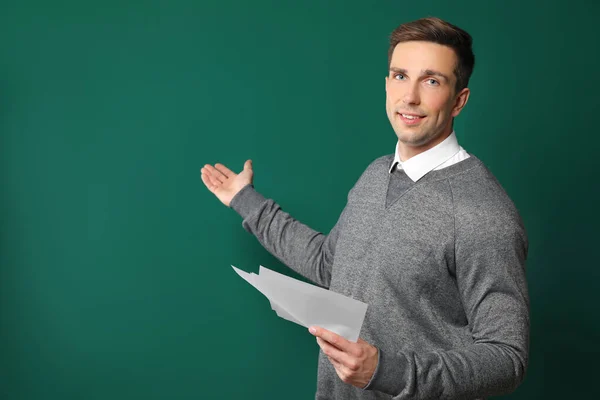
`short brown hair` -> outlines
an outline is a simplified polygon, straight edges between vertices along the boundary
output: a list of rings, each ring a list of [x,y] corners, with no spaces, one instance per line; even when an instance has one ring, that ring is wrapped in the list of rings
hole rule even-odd
[[[472,38],[470,34],[458,27],[436,17],[428,17],[400,25],[390,34],[390,46],[388,52],[388,68],[390,67],[393,51],[398,43],[410,41],[425,41],[432,42],[450,47],[454,50],[457,56],[458,62],[454,70],[457,80],[455,88],[457,92],[468,86],[468,83],[474,67],[475,59],[472,49]]]

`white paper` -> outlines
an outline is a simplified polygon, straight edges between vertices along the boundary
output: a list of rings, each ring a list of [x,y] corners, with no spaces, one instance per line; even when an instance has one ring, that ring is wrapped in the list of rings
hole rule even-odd
[[[259,274],[249,273],[232,266],[236,273],[253,286],[269,299],[272,308],[280,317],[308,328],[312,326],[319,326],[336,333],[350,341],[357,342],[367,309],[367,304],[362,302],[329,290],[297,280],[260,266]]]

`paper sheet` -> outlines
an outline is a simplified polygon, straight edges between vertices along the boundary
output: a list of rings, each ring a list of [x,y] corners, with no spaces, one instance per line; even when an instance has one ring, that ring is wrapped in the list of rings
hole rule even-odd
[[[343,295],[297,280],[260,266],[259,274],[249,273],[232,266],[236,273],[253,286],[269,299],[272,308],[280,317],[308,328],[312,326],[319,326],[336,333],[350,341],[357,342],[367,309],[367,304]]]

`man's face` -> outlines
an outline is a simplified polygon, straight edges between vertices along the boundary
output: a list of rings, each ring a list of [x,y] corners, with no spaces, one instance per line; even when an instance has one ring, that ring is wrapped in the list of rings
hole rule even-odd
[[[465,87],[459,94],[455,94],[456,77],[454,71],[458,59],[453,48],[425,41],[400,42],[394,49],[386,82],[386,109],[388,117],[401,145],[405,149],[404,154],[411,156],[434,146],[443,140],[452,130],[452,118],[458,115],[468,99],[469,89]]]

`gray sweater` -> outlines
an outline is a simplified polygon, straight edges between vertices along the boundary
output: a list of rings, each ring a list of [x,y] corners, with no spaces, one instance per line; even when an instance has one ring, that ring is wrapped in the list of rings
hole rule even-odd
[[[386,155],[371,163],[348,194],[348,203],[328,236],[316,231],[294,219],[272,200],[264,197],[248,184],[232,200],[230,206],[243,217],[242,226],[255,236],[266,249],[288,266],[320,286],[367,303],[368,307],[360,337],[379,349],[378,367],[366,388],[357,388],[341,381],[326,356],[320,351],[316,399],[472,399],[512,392],[524,379],[528,361],[529,339],[529,301],[525,270],[528,242],[522,221],[513,203],[488,169],[474,156],[444,169],[431,171],[416,183],[412,182],[402,170],[388,171],[394,155]]]

